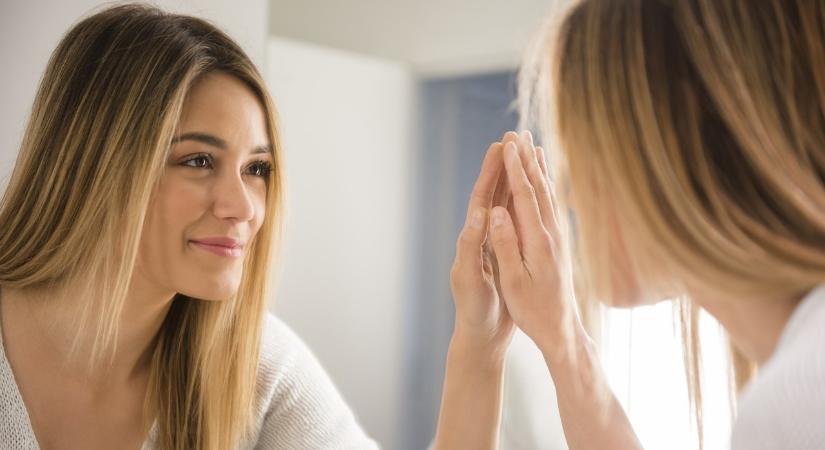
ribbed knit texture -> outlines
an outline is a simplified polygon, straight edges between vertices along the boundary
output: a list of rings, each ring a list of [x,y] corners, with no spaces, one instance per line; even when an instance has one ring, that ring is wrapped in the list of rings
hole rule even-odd
[[[739,403],[739,414],[732,431],[732,450],[820,450],[825,449],[825,284],[810,292],[797,307],[784,328],[773,355],[760,369],[757,377],[742,393]]]
[[[262,332],[262,346],[257,395],[256,433],[255,444],[247,448],[257,450],[282,449],[286,450],[321,449],[378,449],[377,444],[365,435],[352,413],[315,357],[291,329],[273,315],[267,314]],[[28,415],[2,344],[2,331],[0,331],[0,447],[4,450],[39,450]],[[155,430],[154,426],[142,450],[154,450],[152,443]]]

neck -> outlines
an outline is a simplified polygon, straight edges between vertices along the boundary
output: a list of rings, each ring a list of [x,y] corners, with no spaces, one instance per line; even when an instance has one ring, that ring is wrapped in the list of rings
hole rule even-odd
[[[100,318],[94,315],[82,330],[76,328],[74,318],[85,300],[84,296],[70,286],[36,291],[26,290],[3,289],[0,305],[4,339],[18,346],[28,358],[38,360],[41,367],[49,367],[66,376],[102,385],[127,382],[145,374],[150,366],[152,344],[169,309],[174,293],[149,290],[139,284],[134,284],[130,290],[119,320],[114,353],[105,352],[100,364],[89,366]]]
[[[760,297],[734,298],[730,296],[715,294],[699,294],[693,293],[692,298],[714,317],[725,328],[734,344],[750,359],[760,366],[766,362],[774,352],[784,329],[792,313],[801,301],[805,294],[789,294],[772,297]]]

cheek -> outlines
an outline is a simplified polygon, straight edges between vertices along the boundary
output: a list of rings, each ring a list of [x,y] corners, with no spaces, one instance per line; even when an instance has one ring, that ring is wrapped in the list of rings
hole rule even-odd
[[[257,234],[263,224],[265,217],[267,205],[266,202],[266,190],[261,190],[259,191],[255,191],[251,193],[251,199],[255,212],[254,217],[251,223],[251,237]]]
[[[611,296],[611,307],[631,307],[647,304],[643,290],[640,285],[638,274],[633,269],[627,247],[614,216],[609,223],[609,245]]]
[[[194,223],[201,214],[204,201],[204,194],[181,180],[176,180],[170,177],[162,182],[155,194],[147,218],[152,243],[155,248],[159,245],[166,249],[172,248],[176,249],[185,245],[186,231],[190,224]]]
[[[627,308],[639,306],[651,305],[674,297],[664,295],[644,280],[640,276],[632,267],[626,251],[619,253],[611,252],[612,261],[611,274],[611,291],[612,302],[610,306],[621,308]]]
[[[626,261],[622,264],[617,264],[615,256],[611,272],[611,302],[610,306],[615,307],[624,308],[638,306],[646,304],[643,297],[636,275],[630,268]]]

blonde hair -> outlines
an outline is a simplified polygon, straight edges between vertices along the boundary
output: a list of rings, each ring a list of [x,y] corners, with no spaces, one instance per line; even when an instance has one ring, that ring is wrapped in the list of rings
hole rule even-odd
[[[220,71],[239,78],[256,94],[265,112],[274,162],[267,186],[266,212],[261,229],[250,242],[238,293],[224,302],[204,301],[177,294],[154,342],[149,387],[146,399],[144,423],[148,431],[152,417],[158,420],[156,446],[171,450],[213,450],[233,448],[248,437],[254,426],[254,405],[262,320],[265,313],[271,252],[279,237],[282,177],[276,112],[262,78],[244,51],[218,28],[201,19],[169,13],[141,4],[125,4],[107,8],[79,22],[66,34],[51,57],[39,87],[15,167],[0,207],[0,285],[23,289],[62,286],[70,282],[83,287],[83,294],[88,300],[78,318],[78,329],[93,320],[97,326],[93,360],[112,352],[150,198],[162,175],[184,102],[193,83],[206,73]]]
[[[576,273],[590,298],[612,303],[611,248],[617,241],[605,228],[615,218],[642,292],[686,294],[688,285],[744,297],[800,295],[825,280],[825,6],[820,2],[801,0],[583,0],[574,3],[545,27],[521,73],[521,109],[529,124],[536,123],[546,143],[555,150],[553,157],[562,213],[572,208],[575,218]],[[701,396],[696,305],[685,297],[679,305],[691,402],[701,439]],[[733,358],[738,386],[745,383],[754,366],[737,352]]]

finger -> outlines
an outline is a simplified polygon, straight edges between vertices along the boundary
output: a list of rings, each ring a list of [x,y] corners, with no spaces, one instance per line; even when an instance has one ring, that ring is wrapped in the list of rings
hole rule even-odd
[[[519,136],[519,156],[521,157],[524,169],[531,184],[537,193],[549,192],[549,188],[546,177],[542,170],[538,149],[534,145],[531,132],[524,130]]]
[[[549,230],[554,219],[554,216],[550,199],[550,188],[546,178],[542,173],[536,149],[533,145],[533,141],[531,133],[526,130],[519,134],[520,151],[519,154],[531,186],[535,194],[542,222],[545,230]]]
[[[507,176],[505,171],[501,169],[496,185],[496,189],[493,198],[492,207],[498,206],[507,207],[510,194],[509,186],[507,180]],[[491,250],[491,245],[489,241],[489,234],[484,243],[484,247],[485,251],[490,252]]]
[[[507,178],[507,174],[505,170],[501,170],[499,176],[496,186],[496,189],[493,198],[492,206],[501,206],[506,208],[508,204],[511,194]]]
[[[541,243],[546,237],[546,231],[543,224],[534,189],[527,177],[516,144],[508,143],[504,150],[505,168],[508,176],[508,180],[513,196],[514,210],[518,216],[519,236],[523,241],[525,249]]]
[[[513,222],[505,209],[501,207],[496,207],[491,211],[490,230],[490,234],[493,247],[498,263],[499,274],[504,285],[520,276],[523,271],[523,260],[519,248],[518,240]]]
[[[508,199],[506,208],[509,215],[510,215],[510,219],[513,223],[514,228],[519,244],[519,250],[523,252],[523,240],[519,233],[520,225],[518,215],[515,209],[514,202],[511,194]]]
[[[506,172],[503,168],[500,171],[499,177],[497,182],[492,204],[491,206],[499,206],[507,208],[510,203],[511,195]],[[508,131],[503,135],[501,140],[502,148],[509,142],[516,142],[518,138],[518,134],[513,131]],[[485,247],[489,250],[489,242],[485,242]]]
[[[484,159],[477,179],[472,190],[468,210],[468,219],[472,211],[481,208],[485,208],[489,209],[492,205],[493,199],[496,189],[497,182],[502,172],[502,145],[497,142],[490,145]]]
[[[511,196],[506,172],[502,169],[500,176],[493,202],[493,206],[501,206],[507,209]],[[517,142],[518,138],[518,134],[513,131],[508,131],[503,135],[501,143],[503,148],[509,142]]]
[[[550,180],[547,166],[545,153],[543,148],[540,146],[535,147],[536,157],[539,162],[539,167],[540,165],[541,172],[545,179],[549,182]]]
[[[459,271],[460,276],[472,279],[480,279],[482,275],[483,261],[482,246],[486,237],[488,223],[487,210],[483,208],[470,209],[464,227],[458,237],[456,247],[456,256],[453,267]]]
[[[510,186],[507,180],[507,174],[503,169],[499,178],[499,183],[496,187],[496,193],[493,199],[493,206],[500,206],[506,209],[510,196]],[[507,131],[501,138],[501,147],[503,150],[509,141],[514,143],[518,142],[518,134],[514,131]]]
[[[536,157],[539,162],[542,174],[549,188],[548,201],[552,215],[552,222],[549,223],[545,221],[545,226],[549,232],[553,233],[554,231],[558,229],[558,217],[557,205],[555,201],[555,191],[549,176],[549,172],[547,166],[545,153],[543,147],[535,147]],[[543,199],[539,199],[540,208]]]
[[[502,145],[506,145],[507,142],[515,142],[519,139],[519,134],[514,131],[507,131],[502,137],[501,141]]]

